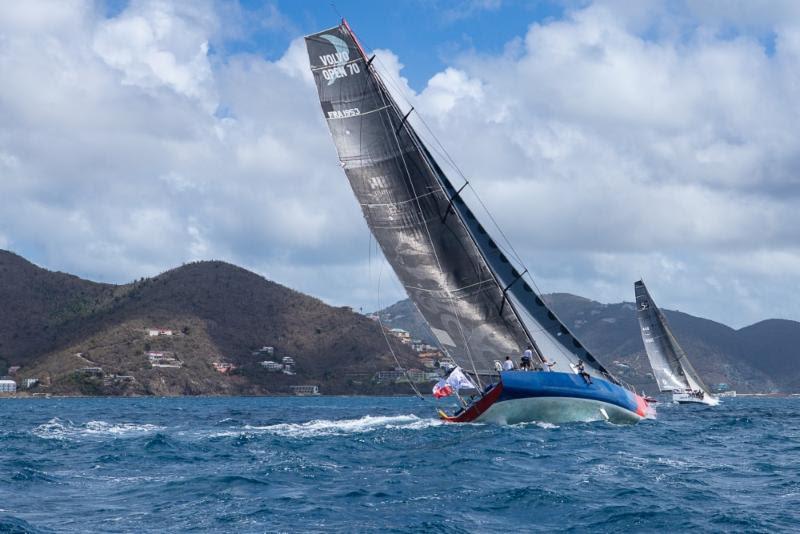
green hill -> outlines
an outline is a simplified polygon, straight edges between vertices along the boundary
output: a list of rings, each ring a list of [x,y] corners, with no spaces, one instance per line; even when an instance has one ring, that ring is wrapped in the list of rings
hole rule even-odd
[[[9,366],[21,366],[16,378],[38,377],[52,394],[254,394],[285,393],[292,384],[320,384],[322,393],[387,393],[395,390],[374,386],[369,378],[374,372],[396,367],[379,325],[347,308],[330,307],[321,301],[275,283],[233,265],[216,261],[191,263],[154,277],[123,285],[99,284],[65,274],[46,271],[9,252],[0,251],[0,374]],[[296,375],[269,373],[258,362],[265,360],[281,360],[285,355],[294,359]],[[180,362],[181,368],[152,367],[147,352],[164,352]],[[405,346],[398,343],[394,347],[403,364],[413,368],[416,356]],[[74,372],[83,367],[102,367],[103,378]],[[214,362],[230,363],[238,368],[224,375],[212,367]],[[147,331],[152,328],[171,329],[175,335],[150,337]],[[273,346],[275,355],[251,354],[262,346]],[[113,378],[111,374],[134,378]]]

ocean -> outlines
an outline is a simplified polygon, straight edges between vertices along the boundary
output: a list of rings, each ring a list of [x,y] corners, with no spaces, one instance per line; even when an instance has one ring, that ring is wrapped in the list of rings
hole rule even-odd
[[[728,398],[718,407],[659,405],[658,419],[633,426],[616,426],[602,422],[561,425],[444,425],[435,418],[435,402],[410,398],[118,398],[0,399],[0,532],[492,532],[496,531],[635,532],[720,531],[759,532],[798,531],[800,519],[800,398]]]

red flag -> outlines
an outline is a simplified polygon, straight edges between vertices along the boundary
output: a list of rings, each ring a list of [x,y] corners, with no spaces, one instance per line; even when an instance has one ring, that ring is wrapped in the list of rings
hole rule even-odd
[[[445,379],[441,379],[433,388],[433,393],[434,397],[439,398],[447,397],[452,394],[453,390],[452,386],[446,383]]]

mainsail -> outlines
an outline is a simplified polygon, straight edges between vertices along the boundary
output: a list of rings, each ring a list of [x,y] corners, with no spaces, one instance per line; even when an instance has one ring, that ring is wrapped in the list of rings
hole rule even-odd
[[[454,187],[408,121],[371,65],[374,58],[368,58],[345,21],[340,26],[306,37],[309,58],[322,107],[342,165],[372,233],[403,286],[446,351],[464,368],[482,374],[493,372],[494,362],[520,354],[529,343],[537,355],[563,364],[558,369],[569,372],[569,364],[582,359],[590,372],[617,382],[574,337],[523,278],[463,201],[460,190]]]
[[[676,390],[702,390],[708,393],[709,391],[690,363],[684,350],[680,347],[663,314],[653,301],[643,281],[639,280],[634,284],[638,319],[645,348],[660,391],[665,392]]]

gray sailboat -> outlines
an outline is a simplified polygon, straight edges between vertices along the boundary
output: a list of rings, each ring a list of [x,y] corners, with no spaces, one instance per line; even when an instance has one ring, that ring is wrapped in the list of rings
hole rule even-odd
[[[641,280],[634,283],[637,313],[642,339],[653,371],[654,377],[661,392],[671,392],[673,401],[681,403],[698,403],[710,405],[716,405],[720,402],[711,392],[701,379],[689,361],[687,356],[672,332],[664,315],[652,299],[643,281]]]
[[[483,421],[514,423],[532,420],[554,422],[601,419],[634,423],[646,415],[647,403],[634,392],[622,385],[573,335],[524,279],[526,270],[513,262],[477,219],[461,196],[466,184],[455,188],[409,121],[410,112],[403,112],[375,70],[372,57],[367,56],[345,20],[341,25],[306,37],[308,54],[321,105],[343,169],[358,200],[367,223],[389,264],[446,352],[475,382],[478,390],[471,405],[451,416],[441,413],[444,420],[456,422]],[[504,371],[499,363],[528,349],[539,372]]]

